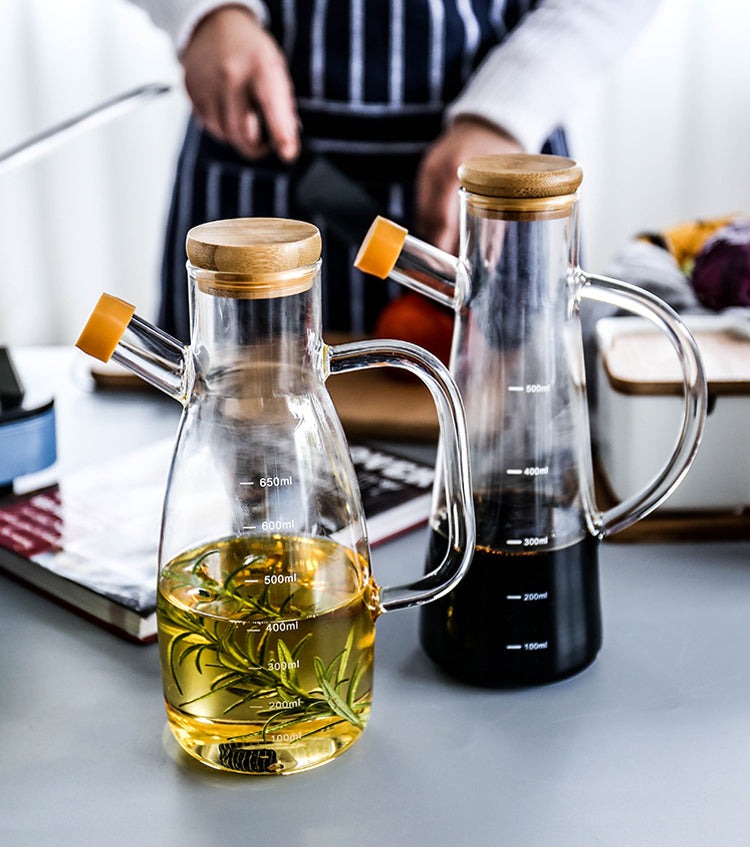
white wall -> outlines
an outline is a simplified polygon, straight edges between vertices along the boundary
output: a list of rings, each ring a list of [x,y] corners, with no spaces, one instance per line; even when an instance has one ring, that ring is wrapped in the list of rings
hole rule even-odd
[[[174,161],[183,130],[187,105],[181,90],[181,76],[167,37],[153,27],[144,13],[122,0],[0,0],[0,99],[5,117],[0,126],[0,152],[123,91],[157,80],[176,85],[176,92],[152,101],[110,123],[73,138],[36,163],[0,173],[0,341],[14,344],[71,343],[101,291],[108,290],[136,303],[143,315],[154,315],[160,248]]]
[[[736,212],[750,212],[750,4],[747,0],[663,0],[655,19],[636,44],[586,100],[570,122],[572,144],[585,172],[582,195],[585,260],[591,271],[601,271],[626,238],[642,230],[657,230],[693,218],[704,218]]]
[[[173,83],[176,92],[73,140],[35,164],[0,174],[0,341],[12,344],[73,342],[99,292],[106,289],[134,302],[143,315],[154,315],[162,234],[173,168],[187,108],[181,89],[181,75],[168,41],[140,11],[123,0],[0,0],[0,101],[3,105],[0,151],[107,98],[139,84],[157,80]],[[575,154],[584,168],[583,200],[585,255],[589,269],[600,272],[620,246],[637,230],[662,228],[688,218],[750,210],[750,4],[747,0],[663,0],[658,15],[639,41],[585,100],[569,123]]]

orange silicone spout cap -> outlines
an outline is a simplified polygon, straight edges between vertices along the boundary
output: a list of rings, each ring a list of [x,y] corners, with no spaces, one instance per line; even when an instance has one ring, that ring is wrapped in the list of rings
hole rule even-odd
[[[364,272],[383,279],[387,278],[391,272],[403,248],[408,231],[401,226],[381,216],[377,216],[371,225],[362,243],[354,262],[355,267]]]
[[[100,297],[91,315],[83,329],[76,343],[77,347],[86,353],[106,363],[110,358],[135,312],[134,306],[114,296],[104,293]]]

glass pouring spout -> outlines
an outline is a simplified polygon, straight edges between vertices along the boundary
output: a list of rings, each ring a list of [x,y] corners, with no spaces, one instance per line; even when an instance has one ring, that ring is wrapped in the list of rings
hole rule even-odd
[[[456,289],[459,260],[451,254],[411,236],[405,228],[379,215],[371,225],[361,245],[354,263],[355,267],[364,272],[383,279],[389,278],[445,306],[453,308],[456,302]]]
[[[87,354],[106,363],[112,359],[163,392],[183,403],[189,394],[190,376],[193,371],[187,368],[191,360],[187,355],[188,348],[173,337],[136,315],[133,305],[103,292],[75,345]]]

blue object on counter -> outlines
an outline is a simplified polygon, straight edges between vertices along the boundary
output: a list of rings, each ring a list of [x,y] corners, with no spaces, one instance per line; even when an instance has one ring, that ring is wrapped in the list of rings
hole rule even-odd
[[[22,381],[16,370],[9,350],[4,346],[0,346],[0,492],[12,491],[14,479],[43,469],[53,464],[56,459],[56,437],[54,400],[46,400],[41,403],[29,403]]]
[[[0,486],[12,483],[15,478],[41,470],[53,464],[57,458],[54,401],[50,401],[32,409],[20,407],[0,416]]]

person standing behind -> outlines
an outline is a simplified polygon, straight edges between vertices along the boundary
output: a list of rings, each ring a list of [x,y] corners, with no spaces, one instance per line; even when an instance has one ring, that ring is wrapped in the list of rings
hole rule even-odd
[[[399,221],[422,238],[446,250],[455,251],[458,239],[457,166],[468,156],[525,151],[569,154],[561,124],[587,89],[633,41],[659,5],[652,0],[244,0],[228,3],[217,0],[133,0],[171,35],[184,70],[186,88],[193,110],[178,163],[165,242],[159,324],[185,341],[190,337],[183,246],[188,229],[202,221],[243,216],[308,217],[296,206],[294,163],[303,147],[323,156],[366,191],[388,216]],[[315,221],[323,236],[323,322],[327,330],[370,332],[384,304],[399,291],[394,286],[366,286],[363,274],[351,267],[356,248],[328,230],[324,221]]]

